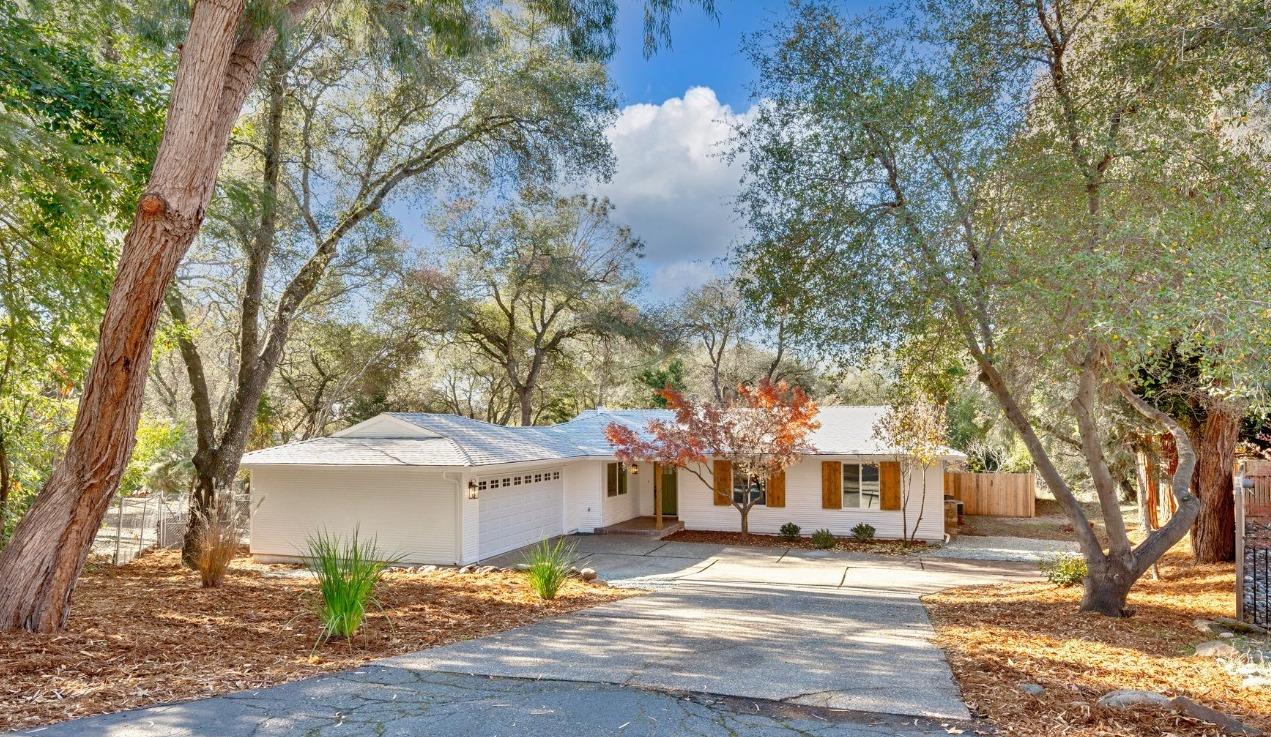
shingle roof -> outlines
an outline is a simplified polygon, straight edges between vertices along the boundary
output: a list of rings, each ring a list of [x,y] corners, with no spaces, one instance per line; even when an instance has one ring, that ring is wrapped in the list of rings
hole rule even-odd
[[[568,422],[546,427],[506,427],[455,415],[414,413],[388,413],[394,417],[435,433],[441,437],[399,438],[342,436],[310,440],[257,451],[244,455],[243,465],[303,464],[308,465],[370,465],[477,466],[612,455],[604,430],[611,422],[625,425],[642,432],[651,419],[670,420],[673,415],[668,409],[613,410],[602,408],[583,412]],[[899,452],[873,438],[873,426],[887,409],[879,406],[823,406],[818,416],[821,426],[808,440],[820,455],[891,455]],[[960,453],[948,449],[946,456],[961,457]]]

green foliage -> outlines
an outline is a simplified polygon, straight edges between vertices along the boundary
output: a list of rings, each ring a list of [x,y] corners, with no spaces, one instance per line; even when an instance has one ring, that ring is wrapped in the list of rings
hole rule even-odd
[[[788,541],[796,541],[800,536],[800,527],[796,524],[792,522],[787,522],[782,525],[779,530],[779,534],[782,539]]]
[[[332,637],[351,638],[362,625],[369,605],[375,605],[374,590],[387,567],[401,560],[401,556],[384,556],[378,551],[376,539],[360,539],[356,528],[346,540],[335,534],[324,531],[309,536],[307,554],[303,561],[319,582],[320,599],[318,610],[323,629],[320,642]]]
[[[129,494],[145,488],[163,492],[175,492],[186,488],[193,468],[189,460],[193,452],[193,447],[183,426],[169,421],[158,421],[143,415],[138,425],[136,440],[131,459],[120,482],[120,493]]]
[[[1083,556],[1072,554],[1060,554],[1043,559],[1039,565],[1040,570],[1051,583],[1065,587],[1078,585],[1082,583],[1087,573],[1087,564]]]
[[[576,559],[575,546],[562,538],[558,538],[554,542],[546,540],[541,541],[532,547],[526,555],[527,574],[531,587],[540,598],[550,600],[555,598],[560,588],[569,576]]]
[[[637,377],[637,381],[648,388],[651,392],[649,401],[652,407],[664,408],[668,406],[667,401],[659,392],[666,387],[681,392],[687,389],[683,359],[675,358],[663,367],[643,371]]]
[[[8,470],[8,482],[0,491],[0,540],[3,544],[60,453],[73,419],[77,387],[94,350],[96,332],[112,277],[118,245],[157,144],[164,107],[164,87],[156,73],[161,66],[131,43],[115,43],[112,59],[101,52],[115,40],[95,14],[78,4],[40,2],[0,5],[0,209],[0,407],[0,454]]]
[[[872,525],[863,522],[857,524],[851,529],[851,533],[857,541],[866,542],[874,539],[876,530]]]
[[[822,528],[815,531],[811,536],[811,541],[814,547],[818,549],[829,549],[834,547],[837,541],[834,535],[827,529]]]

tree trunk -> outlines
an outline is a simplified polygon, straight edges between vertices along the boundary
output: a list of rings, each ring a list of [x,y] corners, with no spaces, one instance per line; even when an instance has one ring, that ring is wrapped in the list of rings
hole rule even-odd
[[[750,510],[749,506],[739,507],[740,515],[740,526],[742,537],[747,538],[749,534],[748,523],[748,517]]]
[[[0,545],[4,539],[4,532],[7,520],[8,504],[12,486],[11,469],[7,445],[7,437],[0,432]]]
[[[1227,407],[1215,407],[1210,409],[1197,431],[1193,442],[1198,452],[1198,460],[1194,477],[1194,485],[1201,504],[1200,512],[1192,527],[1192,549],[1195,561],[1205,563],[1233,561],[1235,552],[1234,507],[1232,476],[1236,445],[1238,440],[1240,415]]]
[[[207,0],[193,4],[188,34],[182,46],[163,134],[149,181],[123,245],[118,267],[101,326],[97,349],[86,380],[66,452],[0,556],[0,630],[24,629],[49,632],[64,626],[74,585],[134,446],[155,329],[163,299],[177,267],[201,225],[232,128],[277,32],[276,24],[243,24],[244,0]],[[313,5],[307,0],[296,0],[286,10],[293,20]]]
[[[1125,605],[1130,589],[1138,576],[1131,568],[1113,556],[1107,556],[1098,562],[1092,563],[1087,559],[1088,571],[1083,583],[1084,591],[1080,606],[1081,610],[1116,617],[1127,616],[1132,613]]]
[[[520,414],[520,426],[531,426],[533,423],[533,417],[532,398],[533,388],[530,384],[518,389],[517,392]]]

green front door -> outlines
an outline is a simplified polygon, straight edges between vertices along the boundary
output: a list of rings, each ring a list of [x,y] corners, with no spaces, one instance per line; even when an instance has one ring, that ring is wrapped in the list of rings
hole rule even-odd
[[[673,516],[677,515],[677,469],[673,466],[662,466],[661,471],[661,484],[662,514]]]

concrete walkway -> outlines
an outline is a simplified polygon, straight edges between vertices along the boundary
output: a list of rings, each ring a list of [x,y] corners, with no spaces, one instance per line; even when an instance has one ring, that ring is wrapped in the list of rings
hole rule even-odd
[[[980,536],[964,535],[958,537],[938,550],[931,553],[931,557],[967,560],[1012,561],[1036,563],[1059,554],[1079,552],[1079,545],[1074,541],[1062,541],[1006,536]]]
[[[581,565],[594,567],[606,580],[649,588],[650,593],[474,640],[388,659],[368,668],[245,693],[70,722],[37,732],[44,737],[96,734],[112,737],[322,737],[341,735],[548,735],[571,734],[671,735],[776,735],[925,737],[973,727],[925,612],[919,596],[945,588],[1035,576],[1035,565],[665,542],[637,536],[607,535],[574,538]],[[509,564],[522,560],[515,553],[492,563]]]

